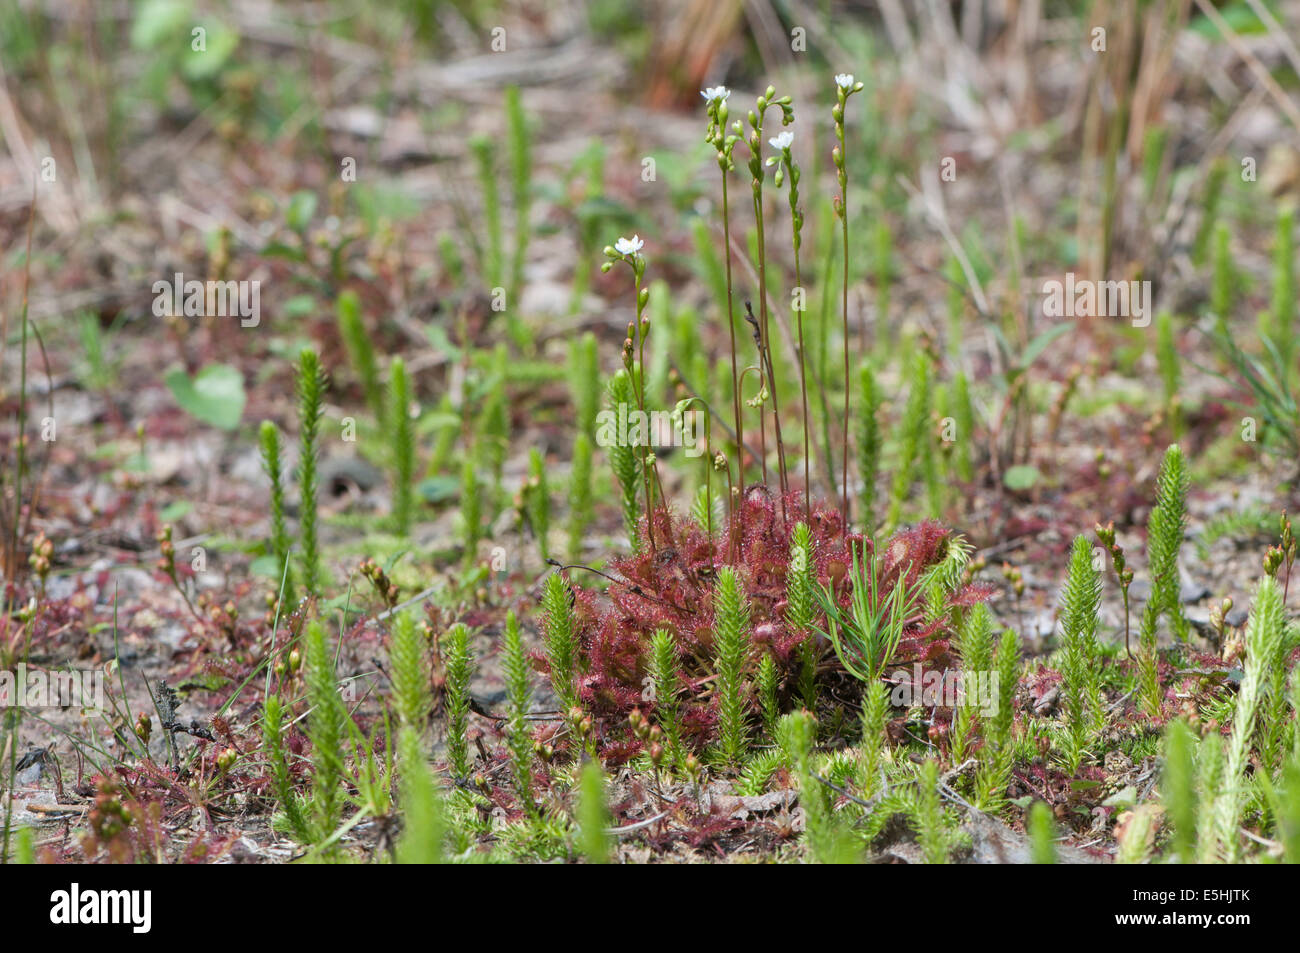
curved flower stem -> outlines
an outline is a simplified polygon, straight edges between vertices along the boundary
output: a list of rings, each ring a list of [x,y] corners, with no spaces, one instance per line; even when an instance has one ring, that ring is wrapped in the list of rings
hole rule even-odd
[[[756,180],[754,186],[754,204],[757,232],[757,241],[760,313],[759,317],[760,339],[760,359],[764,366],[764,374],[772,402],[772,414],[778,457],[778,473],[781,496],[782,521],[785,522],[785,496],[788,490],[784,449],[781,428],[778,398],[770,343],[769,316],[767,300],[765,234],[761,180]],[[760,422],[764,418],[760,412]]]
[[[740,376],[742,385],[744,377],[752,371],[759,375],[760,386],[755,405],[759,412],[760,434],[759,451],[764,483],[765,485],[767,479],[766,466],[765,427],[763,422],[762,403],[763,391],[766,385],[766,380],[763,367],[756,365],[750,365],[743,370]],[[743,504],[743,485],[742,487],[742,506]]]
[[[722,170],[722,190],[724,245],[726,260],[727,320],[730,339],[730,351],[733,386],[733,404],[737,450],[737,481],[742,499],[744,492],[744,449],[741,398],[741,385],[738,367],[733,304],[732,254],[730,240],[728,191],[726,170]],[[734,517],[729,523],[729,534],[733,537],[744,529]],[[730,487],[730,471],[728,467],[728,478]],[[735,545],[731,548],[734,559]]]
[[[842,315],[844,388],[842,493],[841,516],[843,531],[847,534],[849,530],[848,476],[850,393],[850,338],[848,316],[849,264],[847,186],[847,164],[844,121],[848,97],[863,89],[863,83],[854,81],[852,74],[836,74],[837,100],[831,111],[837,143],[832,152],[840,193],[835,200],[835,212],[840,217],[843,258],[842,287]]]
[[[844,204],[847,190],[845,186],[842,190],[842,201],[843,211],[841,215],[842,228],[843,258],[842,303],[844,391],[842,494],[841,517],[844,532],[848,534],[848,464],[849,452],[850,374],[848,308],[849,262],[847,208]]]
[[[713,500],[711,488],[711,473],[715,463],[712,453],[711,434],[711,424],[712,410],[707,401],[697,395],[693,395],[678,403],[676,410],[683,413],[688,406],[695,403],[700,404],[704,409],[705,415],[705,451],[706,465],[705,472],[706,510],[706,532],[709,538],[710,550],[710,564],[714,561],[715,549],[713,531]]]
[[[636,310],[635,332],[638,355],[637,364],[633,369],[634,387],[638,402],[638,408],[642,415],[642,420],[648,420],[645,414],[644,371],[644,341],[645,335],[642,323],[641,278],[640,274],[634,267],[634,279]],[[650,548],[652,555],[656,550],[653,521],[654,503],[651,485],[650,468],[646,466],[645,453],[642,452],[639,460],[647,509],[647,531]]]
[[[798,351],[803,427],[805,522],[810,522],[811,517],[810,500],[810,443],[803,318],[806,307],[806,299],[802,299],[796,313],[797,325]],[[798,228],[797,210],[793,204],[795,200],[792,197],[793,250],[796,293],[802,296],[803,292],[800,263],[800,238]],[[792,193],[796,186],[792,183]]]

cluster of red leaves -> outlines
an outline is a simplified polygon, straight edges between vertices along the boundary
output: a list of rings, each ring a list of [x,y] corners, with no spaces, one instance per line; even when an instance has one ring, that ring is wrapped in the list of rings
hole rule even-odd
[[[605,592],[575,589],[575,615],[584,665],[579,691],[584,706],[608,728],[618,725],[633,708],[652,709],[648,670],[650,641],[656,629],[666,629],[674,635],[684,684],[680,712],[686,742],[706,741],[717,717],[710,682],[713,672],[713,594],[719,568],[729,564],[736,568],[750,605],[754,649],[771,654],[784,676],[799,665],[794,651],[808,636],[786,624],[787,588],[792,532],[803,515],[803,494],[793,492],[783,501],[773,498],[763,486],[750,487],[736,518],[735,561],[729,561],[730,529],[710,538],[702,527],[659,511],[655,516],[655,546],[652,550],[643,520],[639,553],[612,561],[613,582]],[[852,546],[863,560],[873,555],[875,543],[866,537],[845,533],[838,509],[816,502],[808,518],[813,544],[813,574],[819,585],[830,587],[844,606],[850,601]],[[884,545],[880,593],[885,598],[899,585],[915,588],[923,572],[946,556],[952,533],[936,523],[928,522],[894,536]],[[898,659],[946,665],[949,634],[940,622],[923,626],[918,616],[908,628]],[[988,596],[988,588],[967,585],[951,595],[950,606],[970,606]],[[637,752],[623,750],[625,739],[603,731],[605,743],[629,758]],[[821,645],[824,662],[838,668],[834,655]]]
[[[149,762],[136,769],[121,766],[94,779],[94,799],[88,819],[88,829],[79,842],[87,861],[102,857],[114,863],[211,862],[227,852],[236,839],[237,834],[217,835],[211,831],[211,818],[207,818],[209,830],[200,832],[186,841],[177,841],[173,834],[193,805],[180,798],[177,784],[166,772]],[[43,860],[56,861],[63,858],[48,854]]]

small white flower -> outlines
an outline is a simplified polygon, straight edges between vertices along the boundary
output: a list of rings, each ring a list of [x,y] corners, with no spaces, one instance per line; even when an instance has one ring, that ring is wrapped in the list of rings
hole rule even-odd
[[[707,88],[701,91],[701,95],[705,98],[706,102],[712,102],[716,100],[725,100],[730,96],[730,91],[725,86],[719,85],[719,86]]]
[[[854,85],[854,75],[842,73],[835,76],[835,80],[837,84],[841,89],[850,90]]]
[[[770,145],[776,150],[783,151],[791,147],[794,137],[792,131],[784,131],[769,140]]]
[[[631,255],[637,253],[643,247],[644,243],[636,234],[630,239],[620,237],[616,242],[614,247],[617,252],[623,255]]]

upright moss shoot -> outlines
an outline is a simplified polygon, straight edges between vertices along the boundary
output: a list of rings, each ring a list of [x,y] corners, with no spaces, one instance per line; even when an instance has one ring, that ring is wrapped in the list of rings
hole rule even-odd
[[[301,496],[300,515],[301,564],[303,583],[309,595],[319,595],[321,578],[320,556],[317,525],[318,517],[318,499],[317,466],[319,451],[319,431],[323,408],[323,398],[328,379],[314,351],[305,347],[300,354],[296,382],[299,416],[300,440],[298,471],[298,482]]]
[[[270,420],[262,422],[259,431],[261,445],[263,469],[270,483],[271,549],[277,564],[277,581],[284,600],[291,603],[293,599],[293,583],[290,556],[291,542],[286,523],[279,431]]]
[[[743,677],[751,655],[751,624],[750,609],[736,570],[725,565],[719,571],[714,597],[714,633],[718,719],[719,754],[725,764],[738,765],[747,737],[747,703],[743,693]]]

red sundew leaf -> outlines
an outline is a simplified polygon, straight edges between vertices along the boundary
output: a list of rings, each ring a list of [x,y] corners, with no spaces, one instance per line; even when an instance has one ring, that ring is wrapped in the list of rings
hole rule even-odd
[[[644,694],[651,635],[660,627],[672,633],[677,644],[684,688],[679,702],[684,735],[692,742],[709,737],[717,714],[711,687],[696,680],[712,666],[713,589],[719,567],[726,562],[732,535],[725,526],[712,539],[694,522],[670,518],[662,511],[654,516],[656,548],[651,552],[646,519],[638,529],[643,543],[637,553],[609,561],[613,581],[603,593],[575,588],[575,621],[584,665],[578,693],[600,719],[598,731],[615,743],[627,730],[623,720],[632,707],[648,708]],[[776,659],[785,679],[799,664],[793,650],[809,636],[791,631],[784,619],[791,536],[796,522],[804,518],[802,493],[796,490],[782,501],[763,486],[750,486],[740,508],[739,559],[736,566],[749,601],[755,642]],[[845,538],[837,509],[818,502],[807,517],[813,540],[813,573],[823,586],[834,583],[838,599],[847,603],[852,585],[846,574],[853,550],[868,557],[877,549],[873,541],[858,535]],[[946,555],[952,534],[937,523],[927,521],[890,539],[882,596],[898,585],[915,586],[922,572]],[[949,652],[946,613],[928,625],[912,624],[900,649],[914,657],[943,661]],[[971,586],[953,595],[951,606],[970,606],[989,596],[991,589]]]
[[[933,661],[948,657],[950,644],[946,639],[931,642],[926,648],[922,658],[928,661]]]
[[[948,601],[948,607],[968,608],[985,601],[993,596],[997,590],[993,587],[985,584],[972,584],[964,587],[956,592]]]
[[[633,739],[632,740],[615,742],[601,748],[599,753],[603,763],[609,768],[622,766],[640,753],[644,747],[640,741]]]

